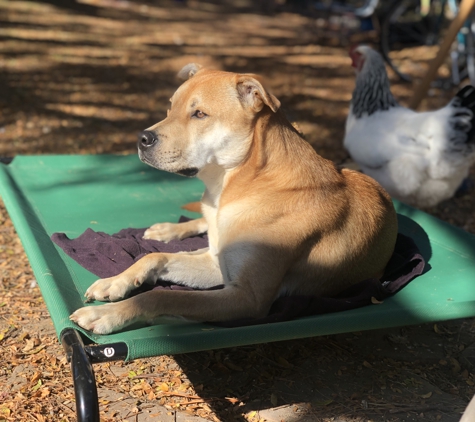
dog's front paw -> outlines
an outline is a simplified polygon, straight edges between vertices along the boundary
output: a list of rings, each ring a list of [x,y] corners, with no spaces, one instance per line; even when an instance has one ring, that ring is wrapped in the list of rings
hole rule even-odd
[[[102,301],[109,301],[114,302],[123,299],[128,296],[130,292],[141,284],[137,281],[129,279],[129,277],[123,273],[117,276],[98,280],[88,288],[85,294],[87,301],[91,301],[95,300]]]
[[[148,239],[160,241],[168,243],[172,240],[180,240],[183,238],[183,234],[178,230],[178,224],[170,223],[158,223],[153,225],[145,231],[143,238]]]
[[[105,304],[97,306],[89,306],[80,308],[70,315],[69,319],[81,327],[96,334],[109,334],[119,330],[126,325],[123,319],[123,315],[117,307],[118,304],[114,304]]]

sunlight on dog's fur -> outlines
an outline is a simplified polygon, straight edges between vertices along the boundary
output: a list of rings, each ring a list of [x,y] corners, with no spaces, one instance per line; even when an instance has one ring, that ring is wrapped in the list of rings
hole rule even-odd
[[[166,314],[198,321],[219,321],[265,316],[274,300],[281,295],[334,295],[351,285],[368,278],[380,276],[393,252],[397,234],[396,214],[389,196],[373,179],[354,171],[338,168],[331,162],[318,155],[281,113],[279,100],[267,91],[256,76],[205,69],[190,63],[179,74],[188,78],[173,95],[167,117],[144,132],[138,144],[140,160],[158,169],[201,179],[206,187],[201,203],[202,218],[181,224],[161,223],[150,227],[145,234],[145,238],[169,241],[208,231],[209,248],[194,252],[177,254],[153,253],[144,257],[118,276],[96,281],[86,292],[86,299],[117,302],[100,306],[83,307],[72,314],[70,318],[83,328],[99,334],[111,333],[138,321],[150,321]],[[154,284],[157,278],[197,288],[225,285],[223,289],[204,291],[153,290],[124,300],[132,290],[144,283]]]

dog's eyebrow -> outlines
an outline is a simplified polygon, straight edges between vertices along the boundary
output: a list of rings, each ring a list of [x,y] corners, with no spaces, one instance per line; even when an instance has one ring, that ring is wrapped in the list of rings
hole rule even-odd
[[[193,108],[197,105],[198,101],[199,100],[194,99],[196,100],[193,100],[190,107]]]

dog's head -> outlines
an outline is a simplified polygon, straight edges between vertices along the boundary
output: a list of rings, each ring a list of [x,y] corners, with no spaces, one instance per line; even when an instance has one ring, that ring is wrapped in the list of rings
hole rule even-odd
[[[178,89],[170,99],[171,105],[164,120],[145,130],[140,136],[138,142],[139,156],[142,161],[156,168],[187,176],[194,176],[210,164],[216,164],[226,169],[233,168],[243,161],[249,149],[254,129],[255,116],[267,107],[275,113],[281,104],[275,97],[268,93],[254,74],[238,74],[214,70],[202,69],[197,65],[189,64],[180,71],[179,76],[187,79]]]

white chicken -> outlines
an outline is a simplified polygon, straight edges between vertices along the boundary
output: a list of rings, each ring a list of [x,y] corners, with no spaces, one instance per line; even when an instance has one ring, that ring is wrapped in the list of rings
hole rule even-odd
[[[430,207],[452,197],[468,174],[470,167],[475,161],[475,90],[471,85],[461,89],[446,107],[435,111],[419,112],[400,106],[390,91],[390,85],[383,59],[379,53],[367,46],[358,46],[351,49],[352,66],[356,69],[356,82],[346,123],[344,145],[352,158],[360,167],[363,172],[378,181],[392,197],[416,207]]]

